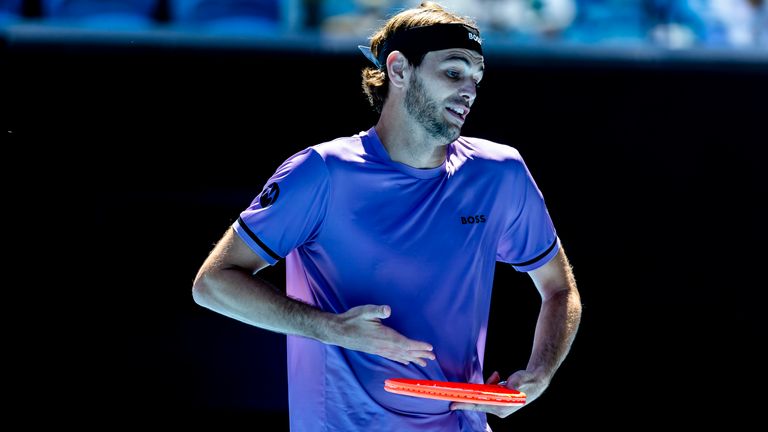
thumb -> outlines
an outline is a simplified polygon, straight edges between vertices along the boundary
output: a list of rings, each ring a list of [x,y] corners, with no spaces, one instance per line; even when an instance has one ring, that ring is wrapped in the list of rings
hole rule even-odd
[[[389,317],[391,313],[391,308],[387,305],[366,305],[363,315],[367,318],[378,318],[383,319]]]
[[[486,381],[486,384],[496,384],[500,382],[500,376],[498,372],[494,371],[488,378]]]
[[[523,383],[525,379],[525,371],[517,371],[508,377],[507,382],[507,387],[514,389],[519,389]]]

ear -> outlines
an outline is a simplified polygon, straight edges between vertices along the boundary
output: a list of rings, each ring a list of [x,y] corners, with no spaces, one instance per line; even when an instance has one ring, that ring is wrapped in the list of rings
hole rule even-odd
[[[386,63],[387,71],[390,81],[390,85],[395,87],[402,88],[408,81],[411,70],[411,66],[404,54],[399,51],[393,51],[387,56]]]

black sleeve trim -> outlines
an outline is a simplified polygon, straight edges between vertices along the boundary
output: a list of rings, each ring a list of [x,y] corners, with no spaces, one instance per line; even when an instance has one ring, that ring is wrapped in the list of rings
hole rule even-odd
[[[540,260],[552,251],[552,250],[557,244],[557,237],[556,237],[553,243],[542,253],[536,257],[530,260],[520,263],[511,263],[511,265],[516,266],[527,266],[535,263]]]
[[[242,218],[243,217],[239,217],[238,222],[239,224],[249,236],[253,240],[271,257],[276,260],[283,259],[273,251],[265,244],[259,239],[257,235],[250,230]]]

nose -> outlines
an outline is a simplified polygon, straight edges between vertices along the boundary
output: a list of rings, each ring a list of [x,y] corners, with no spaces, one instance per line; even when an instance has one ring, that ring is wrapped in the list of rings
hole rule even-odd
[[[465,81],[460,90],[460,95],[466,102],[470,106],[472,105],[477,94],[476,84],[475,84],[474,80],[470,79]]]

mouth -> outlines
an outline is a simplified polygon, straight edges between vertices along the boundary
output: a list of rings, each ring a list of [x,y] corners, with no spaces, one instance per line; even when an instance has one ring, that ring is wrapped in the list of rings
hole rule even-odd
[[[458,119],[463,123],[465,121],[468,114],[470,110],[466,107],[454,106],[456,107],[447,107],[446,109],[451,115],[452,116]]]

